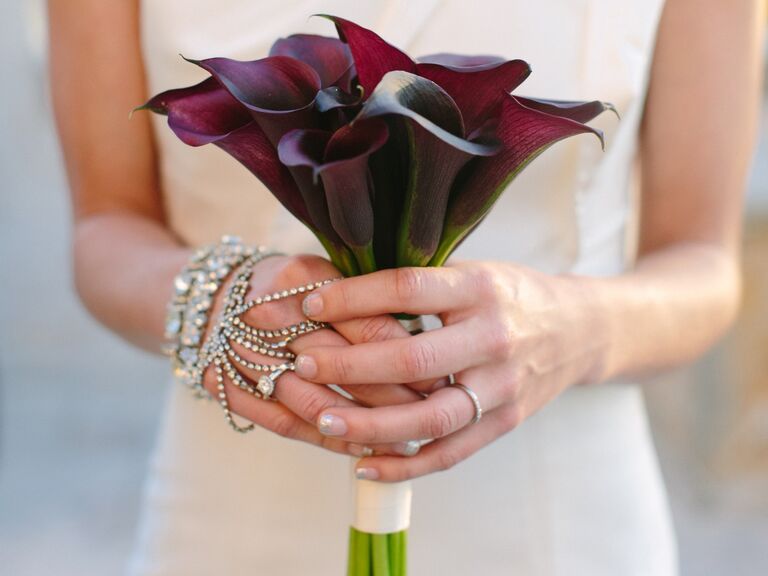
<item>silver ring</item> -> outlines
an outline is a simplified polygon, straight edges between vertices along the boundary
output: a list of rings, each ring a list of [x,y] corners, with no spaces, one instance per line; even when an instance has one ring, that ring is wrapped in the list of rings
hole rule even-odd
[[[467,394],[471,400],[474,406],[475,414],[470,424],[474,424],[479,422],[482,418],[483,410],[478,397],[470,388],[463,384],[458,382],[450,382],[450,386],[459,388]]]
[[[275,389],[276,383],[278,378],[291,368],[286,366],[282,366],[268,374],[264,374],[259,377],[256,388],[262,395],[265,400],[270,399]]]

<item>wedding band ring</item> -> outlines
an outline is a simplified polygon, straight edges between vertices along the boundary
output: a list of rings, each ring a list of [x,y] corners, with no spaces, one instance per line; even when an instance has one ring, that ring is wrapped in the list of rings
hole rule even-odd
[[[472,402],[475,410],[475,414],[470,424],[474,424],[479,422],[482,418],[483,410],[478,397],[470,388],[463,384],[458,382],[451,382],[450,386],[458,388],[462,390],[468,395]]]

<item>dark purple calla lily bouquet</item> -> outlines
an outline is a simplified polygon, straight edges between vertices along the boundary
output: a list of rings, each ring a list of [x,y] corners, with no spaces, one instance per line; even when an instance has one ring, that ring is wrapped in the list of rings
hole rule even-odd
[[[294,216],[313,231],[339,270],[347,277],[391,267],[443,265],[462,240],[479,224],[511,181],[533,160],[555,142],[580,133],[592,133],[602,140],[602,133],[584,124],[612,106],[602,102],[568,102],[527,98],[510,94],[531,74],[527,62],[490,56],[435,54],[414,60],[371,31],[339,17],[325,16],[335,24],[339,39],[301,33],[276,40],[268,57],[250,62],[217,57],[193,62],[211,75],[195,86],[167,91],[152,98],[142,107],[168,116],[168,125],[182,141],[192,146],[215,144],[246,166]],[[351,529],[349,575],[386,576],[405,574],[405,533],[373,534]]]

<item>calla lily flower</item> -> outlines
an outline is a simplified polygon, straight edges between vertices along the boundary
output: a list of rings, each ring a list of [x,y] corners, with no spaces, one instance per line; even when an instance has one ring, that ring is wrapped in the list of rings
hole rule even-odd
[[[406,138],[400,145],[408,154],[408,177],[405,187],[404,206],[398,232],[396,265],[427,265],[437,249],[442,234],[444,217],[452,184],[458,171],[473,157],[494,155],[499,149],[495,143],[486,143],[464,139],[466,131],[461,113],[453,99],[440,86],[428,79],[403,71],[392,71],[384,76],[358,115],[358,119],[379,116],[397,116],[404,121]]]
[[[373,248],[374,222],[373,201],[375,191],[368,164],[368,157],[381,148],[388,139],[387,124],[377,119],[358,121],[343,127],[334,133],[317,130],[294,130],[283,137],[278,148],[280,160],[287,166],[292,167],[312,213],[323,213],[321,218],[327,217],[334,230],[354,253],[361,271],[370,272],[377,270]]]
[[[603,134],[584,124],[612,106],[601,102],[564,102],[511,95],[531,73],[527,62],[490,55],[434,54],[414,59],[369,30],[341,17],[320,15],[334,22],[339,38],[300,33],[276,40],[267,57],[247,62],[218,57],[191,61],[211,75],[199,85],[158,94],[143,107],[168,116],[169,126],[183,142],[193,146],[213,144],[228,152],[256,175],[290,212],[313,230],[337,266],[348,275],[394,266],[440,265],[485,216],[506,187],[533,160],[555,142],[581,133]]]

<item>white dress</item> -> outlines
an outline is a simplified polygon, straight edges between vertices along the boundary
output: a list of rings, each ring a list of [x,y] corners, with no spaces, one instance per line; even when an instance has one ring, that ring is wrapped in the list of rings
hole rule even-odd
[[[528,60],[534,71],[519,92],[546,98],[610,100],[623,115],[620,122],[608,114],[594,122],[607,133],[606,153],[591,135],[580,136],[554,146],[522,174],[456,256],[467,258],[512,260],[547,271],[599,275],[620,274],[631,257],[636,209],[632,173],[638,127],[662,0],[487,0],[471,3],[461,0],[146,0],[142,5],[143,44],[150,92],[192,84],[201,79],[201,71],[178,57],[228,56],[247,60],[264,56],[275,38],[300,31],[334,35],[330,22],[308,15],[326,13],[344,16],[372,29],[413,56],[438,52],[493,54]],[[614,383],[571,389],[524,424],[450,471],[415,480],[413,519],[410,534],[410,573],[416,576],[518,575],[535,576],[669,576],[677,573],[674,536],[640,391],[635,385]],[[167,410],[148,479],[142,525],[129,573],[144,576],[248,575],[337,576],[344,573],[347,531],[351,516],[349,459],[260,430],[242,437],[230,431],[216,405],[191,399],[186,389],[170,385]],[[322,252],[312,236],[287,214],[254,177],[216,147],[190,148],[180,143],[159,118],[155,124],[163,185],[171,226],[188,243],[199,246],[229,232],[289,252]]]

